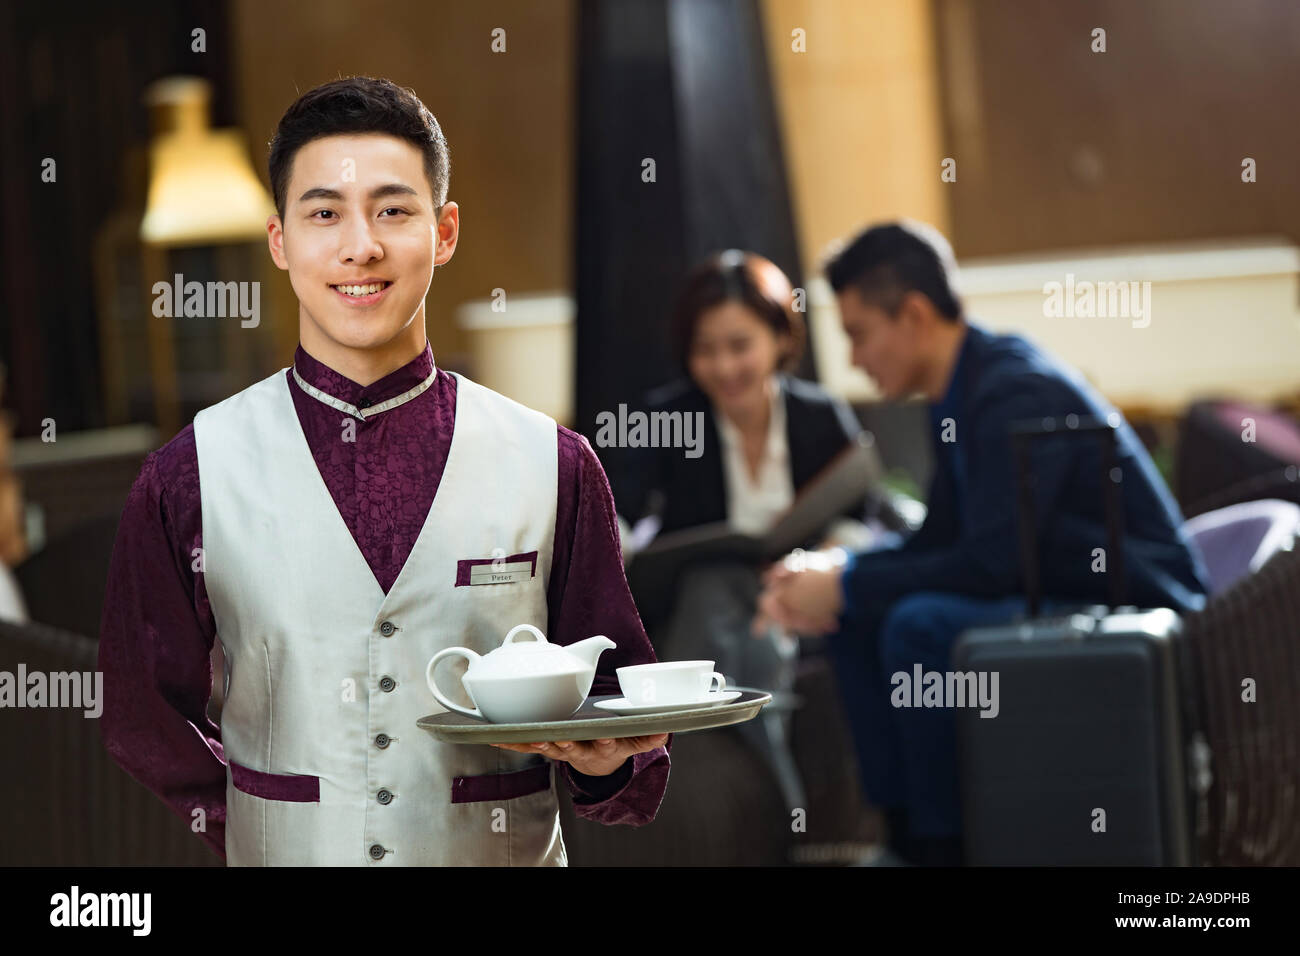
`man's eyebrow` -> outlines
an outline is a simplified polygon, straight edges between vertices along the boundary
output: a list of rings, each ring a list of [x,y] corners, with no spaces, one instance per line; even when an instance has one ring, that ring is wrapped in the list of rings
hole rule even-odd
[[[373,200],[395,195],[405,195],[418,196],[418,192],[412,187],[399,183],[388,183],[372,189],[368,198]],[[343,196],[339,191],[324,187],[317,187],[307,190],[299,199],[299,203],[314,199],[342,200]]]

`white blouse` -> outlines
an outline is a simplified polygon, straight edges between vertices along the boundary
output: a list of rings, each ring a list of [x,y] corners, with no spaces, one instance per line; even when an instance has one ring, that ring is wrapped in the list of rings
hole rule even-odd
[[[745,458],[743,440],[738,428],[720,412],[714,411],[721,443],[727,492],[728,523],[739,531],[753,535],[764,534],[792,504],[794,496],[786,428],[786,409],[782,390],[776,380],[769,380],[771,407],[767,437],[756,480],[752,480]]]

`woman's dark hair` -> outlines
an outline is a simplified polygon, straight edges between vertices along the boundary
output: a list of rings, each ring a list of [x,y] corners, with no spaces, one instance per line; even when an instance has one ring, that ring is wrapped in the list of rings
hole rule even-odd
[[[799,360],[806,336],[804,320],[794,307],[792,286],[788,278],[773,262],[757,254],[736,249],[730,249],[712,255],[689,272],[677,297],[671,321],[671,332],[674,354],[684,369],[688,369],[689,355],[700,317],[709,310],[728,301],[740,301],[777,335],[789,335],[790,345],[780,360],[779,368],[789,371]]]
[[[843,247],[833,250],[825,265],[826,278],[836,294],[852,286],[866,304],[874,305],[894,317],[906,292],[917,291],[928,297],[938,312],[949,322],[957,322],[962,314],[962,305],[952,286],[956,268],[950,245],[938,231],[921,223],[906,221],[877,225],[862,231]]]
[[[449,154],[446,139],[436,119],[412,90],[400,87],[386,79],[363,76],[354,76],[328,82],[303,94],[285,112],[269,145],[269,175],[277,212],[283,220],[286,206],[286,193],[294,156],[299,149],[317,138],[341,134],[383,133],[405,140],[421,151],[437,214],[446,200],[449,176]]]

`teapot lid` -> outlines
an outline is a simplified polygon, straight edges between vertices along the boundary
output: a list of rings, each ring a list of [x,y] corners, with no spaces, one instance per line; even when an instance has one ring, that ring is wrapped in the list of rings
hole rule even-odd
[[[521,624],[511,629],[502,644],[472,663],[464,676],[468,679],[500,679],[580,674],[588,669],[588,665],[580,658],[568,652],[564,646],[550,643],[539,629],[529,624]],[[531,632],[535,640],[515,641],[516,636],[525,631]]]

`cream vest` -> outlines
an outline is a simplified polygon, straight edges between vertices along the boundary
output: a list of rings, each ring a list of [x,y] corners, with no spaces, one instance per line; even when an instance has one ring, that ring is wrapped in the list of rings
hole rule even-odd
[[[227,865],[568,865],[559,820],[555,777],[547,759],[488,746],[443,744],[415,725],[418,717],[444,711],[425,687],[428,660],[443,647],[468,646],[483,654],[498,646],[511,626],[529,622],[545,632],[557,493],[557,437],[555,421],[458,375],[455,426],[444,473],[418,539],[391,590],[385,596],[332,500],[297,419],[286,371],[281,371],[195,416],[194,425],[201,487],[203,564],[206,587],[227,664],[221,731],[227,763]],[[473,584],[467,568],[511,557],[512,583]],[[458,661],[439,666],[439,687],[456,701],[471,703],[457,680],[465,666]]]

